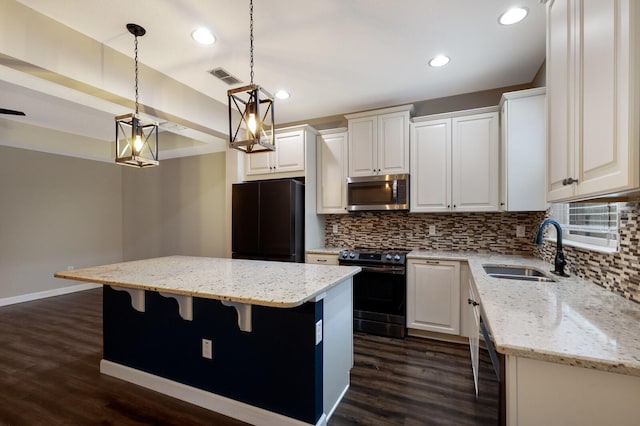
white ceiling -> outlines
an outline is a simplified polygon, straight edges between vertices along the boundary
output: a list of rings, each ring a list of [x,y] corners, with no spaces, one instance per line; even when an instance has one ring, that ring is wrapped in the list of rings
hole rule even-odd
[[[276,123],[289,123],[532,82],[545,55],[545,9],[539,0],[416,0],[254,0],[255,82],[272,92],[285,88],[292,94],[290,99],[276,101]],[[129,57],[133,57],[133,37],[124,27],[132,21],[146,28],[147,34],[139,39],[139,62],[225,105],[226,92],[230,87],[210,75],[207,70],[220,66],[246,83],[249,79],[249,0],[18,0],[21,4],[74,30]],[[87,136],[99,140],[110,140],[113,129],[113,115],[123,108],[81,92],[71,99],[49,84],[37,85],[32,75],[22,79],[15,69],[0,67],[0,108],[21,109],[27,113],[27,118],[0,116],[0,120],[7,119]],[[199,135],[187,137],[210,144],[210,150],[222,150],[225,116],[199,127]],[[509,27],[498,24],[499,15],[513,5],[528,7],[530,15],[522,22]],[[218,39],[210,46],[197,45],[190,37],[191,31],[202,26],[209,28]],[[436,53],[451,56],[451,62],[443,68],[431,68],[426,64]],[[146,85],[143,72],[140,78],[140,101],[145,103],[145,93],[155,89]],[[133,76],[123,84],[133,86]],[[69,116],[82,117],[82,120],[68,120]],[[188,155],[189,150],[182,150],[180,155]],[[20,33],[13,42],[20,43]]]

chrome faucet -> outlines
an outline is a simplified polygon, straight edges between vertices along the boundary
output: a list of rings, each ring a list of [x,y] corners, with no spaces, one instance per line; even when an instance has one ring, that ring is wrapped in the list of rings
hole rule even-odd
[[[569,276],[564,272],[564,268],[566,265],[566,263],[563,252],[562,239],[562,228],[558,222],[552,219],[545,219],[540,225],[534,240],[534,244],[539,246],[542,245],[544,231],[545,227],[549,224],[553,225],[556,229],[557,238],[556,251],[554,262],[555,270],[551,271],[555,274],[561,276]]]

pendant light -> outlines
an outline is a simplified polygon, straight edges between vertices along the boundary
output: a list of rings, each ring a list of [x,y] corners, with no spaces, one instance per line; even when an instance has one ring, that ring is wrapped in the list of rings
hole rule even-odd
[[[135,113],[128,114],[115,117],[116,127],[116,163],[133,167],[142,168],[158,165],[158,122],[143,122],[139,115],[139,104],[138,100],[139,96],[138,85],[138,37],[145,35],[146,30],[139,25],[130,23],[126,26],[129,32],[134,35],[135,57]]]
[[[250,85],[228,90],[229,124],[229,147],[249,154],[258,152],[275,151],[274,126],[274,96],[258,85],[254,84],[253,25],[253,0],[250,0]]]

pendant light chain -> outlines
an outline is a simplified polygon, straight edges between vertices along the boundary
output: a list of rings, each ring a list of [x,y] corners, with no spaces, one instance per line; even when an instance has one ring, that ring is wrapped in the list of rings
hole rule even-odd
[[[134,38],[135,65],[135,115],[138,116],[139,110],[139,105],[138,76],[138,37],[137,34]]]
[[[250,83],[253,84],[254,78],[254,69],[253,71],[254,63],[254,49],[253,44],[254,40],[253,31],[253,0],[250,0]]]

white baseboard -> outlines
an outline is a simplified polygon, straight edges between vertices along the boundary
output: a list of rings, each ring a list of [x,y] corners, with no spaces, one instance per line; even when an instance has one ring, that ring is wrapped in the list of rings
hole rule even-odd
[[[129,382],[207,409],[254,425],[265,426],[279,426],[290,425],[295,426],[310,425],[308,423],[228,398],[158,376],[135,369],[103,359],[100,363],[100,369],[101,373]],[[327,418],[324,412],[315,426],[324,426],[327,422]]]
[[[101,284],[86,283],[77,285],[59,288],[44,291],[9,297],[0,299],[0,306],[5,306],[20,303],[66,294],[101,287]]]
[[[327,415],[326,420],[328,421],[331,417],[344,397],[350,386],[350,385],[349,381],[346,386],[337,400]]]

